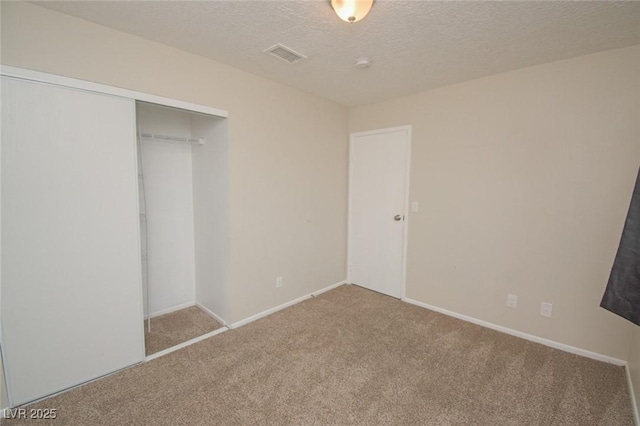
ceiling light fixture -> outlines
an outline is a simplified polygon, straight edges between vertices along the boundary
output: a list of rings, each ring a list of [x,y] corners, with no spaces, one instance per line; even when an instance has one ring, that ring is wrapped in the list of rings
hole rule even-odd
[[[357,22],[364,18],[369,12],[372,6],[374,0],[330,0],[330,3],[336,14],[344,21],[351,23]]]

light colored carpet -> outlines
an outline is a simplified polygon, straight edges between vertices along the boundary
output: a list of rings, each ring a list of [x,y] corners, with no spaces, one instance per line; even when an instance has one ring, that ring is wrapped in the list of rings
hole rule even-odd
[[[41,402],[33,407],[58,408],[58,419],[47,424],[82,425],[356,425],[633,425],[624,369],[563,352],[432,312],[355,286],[345,285],[240,328],[231,330],[170,354]]]
[[[145,335],[145,349],[146,355],[150,355],[203,335],[224,326],[195,305],[187,308],[156,317],[151,318],[151,331],[147,332],[147,327],[146,320],[144,325]]]

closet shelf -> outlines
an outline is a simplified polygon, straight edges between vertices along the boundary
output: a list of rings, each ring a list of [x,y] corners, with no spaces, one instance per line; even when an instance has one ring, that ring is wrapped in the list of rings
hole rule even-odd
[[[205,139],[201,138],[182,137],[158,134],[146,133],[140,133],[141,138],[169,142],[176,142],[194,144],[205,145]]]

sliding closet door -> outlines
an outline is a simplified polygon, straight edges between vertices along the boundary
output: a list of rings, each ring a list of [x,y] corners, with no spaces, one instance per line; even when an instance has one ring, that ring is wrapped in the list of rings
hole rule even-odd
[[[67,388],[141,361],[144,355],[143,342],[135,152],[135,116],[134,101],[95,93],[2,77],[2,155],[1,159],[2,221],[1,285],[2,345],[10,402],[14,406]]]

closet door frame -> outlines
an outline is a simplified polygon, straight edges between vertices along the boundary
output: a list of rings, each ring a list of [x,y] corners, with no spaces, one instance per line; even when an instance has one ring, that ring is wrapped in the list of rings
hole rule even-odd
[[[181,109],[190,112],[195,112],[220,118],[228,118],[228,111],[154,95],[92,82],[65,77],[52,74],[3,65],[0,69],[0,75],[15,79],[47,84],[72,89],[129,99],[133,103],[138,101]],[[142,297],[141,259],[138,259],[139,272],[138,280],[140,291],[140,296]],[[141,359],[133,364],[144,361],[144,335],[142,335],[140,344],[143,349]],[[137,251],[140,252],[140,234],[138,228],[137,237],[138,244]],[[140,307],[140,318],[144,315],[141,302]],[[4,364],[5,374],[11,365]],[[132,176],[133,183],[137,183],[137,176]],[[135,152],[135,137],[131,142]],[[9,401],[12,407],[16,405],[14,401]],[[66,389],[56,389],[53,393],[65,390]],[[3,358],[5,350],[3,346],[2,350]],[[113,373],[108,371],[103,374]],[[0,319],[3,315],[0,311]],[[4,324],[3,329],[8,325]]]
[[[229,114],[228,111],[183,101],[107,85],[103,84],[36,71],[10,66],[2,65],[0,68],[0,75],[51,84],[121,97],[154,104],[182,109],[188,112],[196,112],[221,118],[228,118]]]

